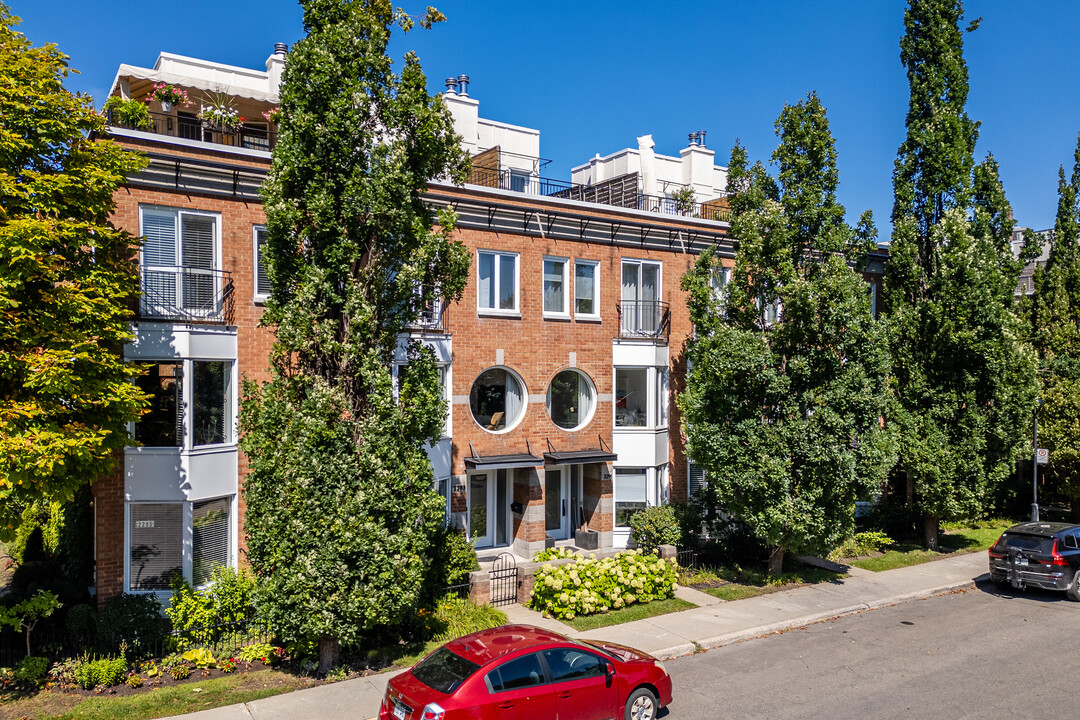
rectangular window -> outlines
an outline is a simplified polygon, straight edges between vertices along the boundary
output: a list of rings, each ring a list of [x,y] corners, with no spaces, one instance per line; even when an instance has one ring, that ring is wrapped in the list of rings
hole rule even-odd
[[[529,186],[530,176],[527,174],[515,171],[511,171],[510,176],[510,189],[515,192],[527,192]]]
[[[688,463],[688,496],[692,497],[700,492],[707,483],[704,468],[691,460]]]
[[[732,274],[732,268],[727,267],[715,268],[710,278],[710,286],[712,290],[714,299],[722,309],[726,304],[726,289],[731,280]]]
[[[481,311],[498,312],[516,312],[518,308],[518,255],[513,253],[500,253],[485,251],[478,251],[478,307]]]
[[[194,361],[192,365],[193,423],[193,446],[227,443],[231,441],[231,424],[229,416],[229,392],[231,363],[225,362],[212,362]]]
[[[614,492],[615,498],[615,527],[620,528],[629,528],[629,522],[632,515],[643,510],[648,506],[647,499],[647,474],[645,469],[632,469],[616,468],[616,472]]]
[[[543,258],[543,310],[544,314],[568,315],[567,271],[568,267],[567,259],[559,258]]]
[[[271,292],[270,283],[266,269],[265,255],[265,249],[267,237],[267,230],[263,227],[255,226],[253,230],[254,260],[254,293],[256,301],[266,300]]]
[[[648,368],[615,368],[615,427],[650,427],[649,416]]]
[[[870,309],[871,317],[877,318],[877,307],[878,285],[874,282],[870,282]],[[1024,288],[1026,289],[1026,280]]]
[[[201,587],[210,581],[213,571],[217,568],[230,566],[230,518],[231,498],[225,497],[192,504],[192,586]]]
[[[141,275],[143,312],[151,315],[165,313],[169,316],[179,311],[186,314],[211,315],[220,311],[216,304],[221,278],[219,272],[218,247],[219,217],[214,214],[156,208],[141,208],[141,233],[145,238],[141,254],[142,260]]]
[[[660,332],[663,322],[663,308],[661,302],[661,283],[660,263],[656,262],[622,259],[621,316],[621,332],[628,334],[652,336]]]
[[[574,264],[574,298],[575,304],[574,311],[577,316],[598,317],[600,313],[599,304],[599,283],[598,279],[599,263],[592,261],[576,260]]]
[[[171,574],[182,572],[182,539],[183,507],[182,503],[129,504],[129,538],[130,544],[129,567],[129,586],[132,591],[169,590]]]
[[[666,427],[668,423],[669,374],[668,368],[657,368],[657,391],[658,427]]]
[[[181,363],[162,362],[151,365],[145,374],[136,378],[136,384],[142,391],[150,396],[148,411],[136,421],[134,431],[135,439],[144,446],[155,447],[179,447],[183,445],[183,367]]]

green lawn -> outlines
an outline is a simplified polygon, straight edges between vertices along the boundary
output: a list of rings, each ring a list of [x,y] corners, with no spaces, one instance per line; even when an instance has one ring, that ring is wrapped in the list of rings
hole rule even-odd
[[[952,553],[965,553],[985,551],[994,543],[1004,530],[1014,525],[1017,521],[1005,519],[988,520],[958,523],[947,523],[943,525],[944,531],[939,538],[939,544],[942,552],[932,552],[915,543],[897,543],[893,548],[879,556],[846,561],[852,566],[877,572],[919,564],[938,559]]]
[[[738,600],[787,589],[802,584],[814,584],[834,581],[845,577],[845,575],[814,567],[799,567],[786,571],[771,579],[764,571],[737,567],[703,568],[685,574],[679,582],[684,585],[698,585],[698,589],[726,601]]]
[[[266,669],[123,696],[85,696],[55,691],[39,693],[33,696],[20,699],[5,698],[0,714],[4,718],[57,718],[61,720],[140,720],[189,713],[237,703],[248,702],[310,686],[311,680],[275,670]]]
[[[692,603],[676,598],[661,600],[656,600],[643,604],[635,604],[619,609],[601,613],[561,620],[564,623],[579,631],[584,631],[647,618],[697,607]]]

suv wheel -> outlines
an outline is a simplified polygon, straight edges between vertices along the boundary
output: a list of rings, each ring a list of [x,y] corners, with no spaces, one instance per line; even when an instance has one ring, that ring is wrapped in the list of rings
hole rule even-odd
[[[1078,570],[1072,581],[1066,591],[1067,598],[1072,601],[1076,601],[1080,602],[1080,570]]]

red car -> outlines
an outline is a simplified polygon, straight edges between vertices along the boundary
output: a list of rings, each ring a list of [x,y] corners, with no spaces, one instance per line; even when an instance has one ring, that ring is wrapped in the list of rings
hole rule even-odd
[[[391,679],[379,713],[380,720],[591,720],[655,720],[660,709],[671,703],[672,682],[662,663],[651,656],[628,647],[611,643],[575,640],[541,628],[525,625],[508,625],[467,635],[440,647],[409,670]]]

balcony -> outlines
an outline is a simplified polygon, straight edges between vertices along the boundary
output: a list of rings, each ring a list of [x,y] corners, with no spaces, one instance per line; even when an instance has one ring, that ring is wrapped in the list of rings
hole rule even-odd
[[[601,204],[650,212],[662,215],[693,218],[724,222],[730,222],[731,212],[725,196],[702,202],[650,195],[639,192],[637,174],[633,173],[594,185],[583,185],[530,175],[507,169],[498,169],[473,166],[467,181],[472,184],[535,195]]]
[[[670,329],[670,309],[668,303],[660,301],[622,301],[617,307],[619,317],[620,337],[626,339],[639,339],[656,341],[667,343],[669,339]]]
[[[424,333],[444,333],[448,330],[447,319],[449,304],[442,299],[438,299],[426,308],[421,311],[418,317],[407,325],[408,331]]]
[[[141,269],[141,295],[138,314],[140,319],[232,325],[233,313],[233,282],[228,271],[186,267],[146,266]]]
[[[262,124],[245,124],[240,130],[232,132],[223,132],[209,127],[192,114],[179,112],[175,113],[149,112],[154,126],[146,128],[136,128],[116,122],[113,114],[110,110],[106,115],[108,124],[113,127],[130,129],[159,135],[265,152],[271,152],[276,144],[278,134]]]

